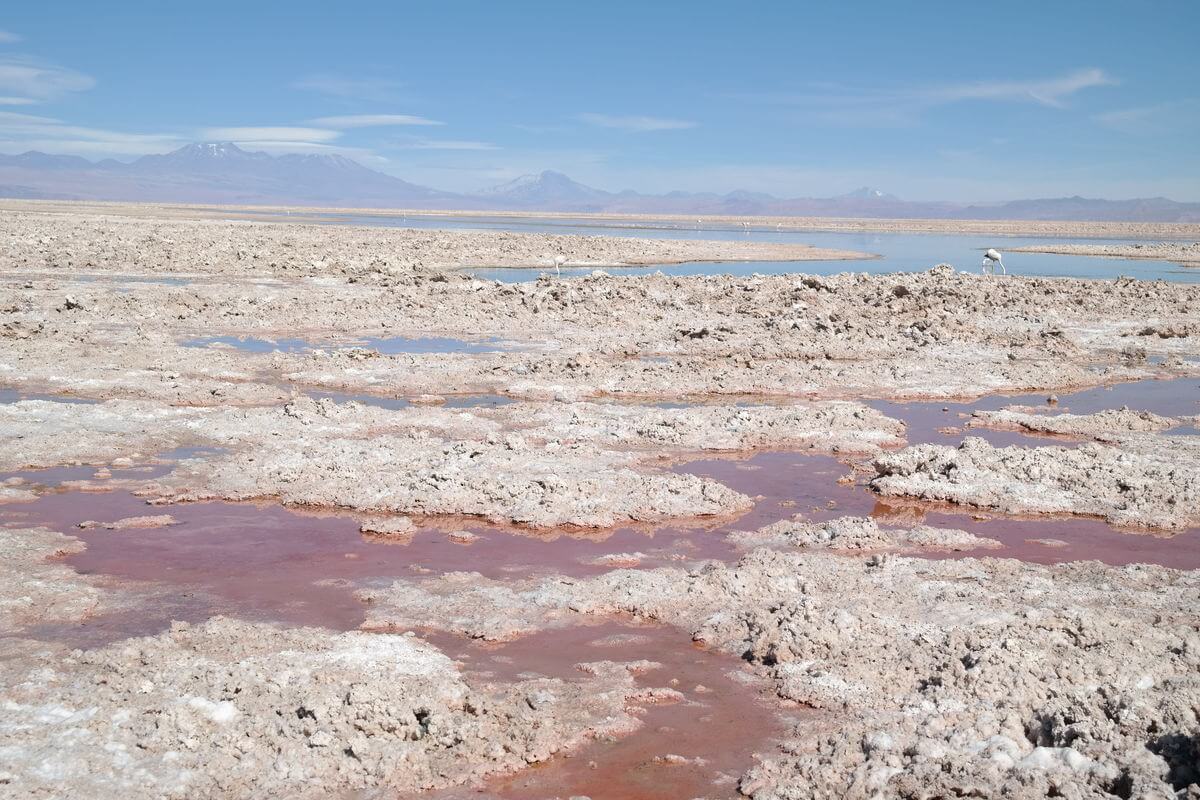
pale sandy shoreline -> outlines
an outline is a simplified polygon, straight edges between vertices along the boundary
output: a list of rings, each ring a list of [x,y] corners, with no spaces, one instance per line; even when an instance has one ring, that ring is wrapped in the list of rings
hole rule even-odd
[[[753,229],[774,229],[792,231],[974,234],[1076,238],[1200,239],[1200,223],[1013,220],[909,219],[712,215],[649,215],[639,214],[464,210],[390,209],[341,207],[175,204],[0,199],[0,210],[51,213],[87,213],[144,218],[238,218],[299,223],[321,221],[321,214],[348,214],[390,218],[414,216],[424,218],[467,219],[484,217],[519,220],[567,220],[612,227],[615,222],[626,228],[675,230],[694,226],[699,219],[704,225],[748,225]]]

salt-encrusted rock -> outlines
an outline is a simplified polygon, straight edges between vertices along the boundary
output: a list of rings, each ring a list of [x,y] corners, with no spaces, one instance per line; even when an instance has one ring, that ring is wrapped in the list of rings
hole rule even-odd
[[[858,517],[842,517],[824,522],[807,522],[800,514],[789,520],[782,520],[752,532],[737,531],[730,534],[729,539],[739,546],[747,549],[757,547],[824,549],[848,551],[870,551],[896,549],[928,549],[957,551],[1001,547],[1000,543],[995,540],[977,536],[961,530],[921,526],[909,528],[881,528],[873,519]]]
[[[1123,439],[1120,447],[1089,443],[1078,447],[996,448],[980,438],[968,437],[956,448],[926,444],[879,456],[874,463],[877,473],[870,486],[885,496],[905,496],[977,506],[1000,512],[1021,514],[1036,513],[1092,515],[1104,518],[1115,524],[1177,530],[1200,523],[1200,442],[1194,437],[1137,436]]]
[[[79,796],[102,800],[132,798],[324,797],[366,788],[404,791],[450,786],[543,760],[596,736],[626,733],[639,723],[625,711],[626,701],[653,691],[634,686],[631,671],[617,664],[598,664],[574,682],[546,679],[479,687],[466,683],[451,660],[423,641],[404,635],[332,632],[313,628],[288,629],[216,617],[201,625],[176,624],[170,632],[87,651],[41,650],[24,663],[11,658],[0,663],[0,682],[5,724],[0,726],[5,790],[15,797]]]

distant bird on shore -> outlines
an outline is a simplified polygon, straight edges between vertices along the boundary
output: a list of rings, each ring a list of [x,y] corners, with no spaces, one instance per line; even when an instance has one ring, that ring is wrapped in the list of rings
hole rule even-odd
[[[554,259],[554,264],[556,271],[556,276],[561,276],[561,267],[567,262],[567,258],[562,255],[557,255]]]
[[[998,263],[1004,275],[1008,274],[1003,263],[1001,254],[996,249],[988,248],[985,253],[982,264],[982,271],[986,274],[995,274],[995,267]]]

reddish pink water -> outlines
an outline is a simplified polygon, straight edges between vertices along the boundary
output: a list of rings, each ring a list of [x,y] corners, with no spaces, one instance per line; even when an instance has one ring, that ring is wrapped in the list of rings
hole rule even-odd
[[[584,575],[605,571],[600,555],[641,552],[644,567],[710,558],[732,561],[740,555],[722,535],[732,529],[751,530],[798,513],[818,521],[848,514],[875,516],[882,524],[923,522],[966,530],[1004,542],[1005,549],[968,553],[1049,563],[1093,558],[1114,564],[1147,562],[1188,569],[1200,568],[1200,530],[1169,537],[1118,531],[1096,519],[983,518],[966,509],[880,500],[863,486],[864,476],[838,484],[851,469],[831,457],[770,451],[751,457],[702,459],[674,469],[709,476],[758,499],[754,508],[739,519],[708,524],[567,534],[521,534],[469,522],[443,529],[422,528],[407,545],[361,537],[357,521],[345,515],[304,513],[269,505],[208,503],[152,509],[126,491],[91,493],[49,489],[37,502],[0,506],[0,521],[7,525],[44,525],[82,537],[88,549],[65,560],[80,572],[151,583],[171,590],[151,606],[67,625],[38,627],[22,634],[90,646],[165,629],[172,619],[202,620],[216,613],[349,630],[363,622],[363,610],[352,593],[360,585],[466,568],[499,579],[549,573]],[[652,658],[667,666],[643,679],[650,686],[676,676],[692,703],[648,708],[641,732],[614,742],[594,743],[580,753],[493,783],[487,791],[502,797],[546,797],[585,794],[595,798],[648,798],[734,795],[723,775],[739,775],[779,729],[779,710],[760,705],[756,690],[724,675],[737,661],[692,647],[681,633],[667,628],[635,628],[649,639],[601,648],[592,645],[629,623],[607,622],[599,626],[546,632],[493,650],[452,637],[432,636],[479,680],[511,680],[524,671],[567,677],[578,660]],[[1122,404],[1172,415],[1197,414],[1198,381],[1136,384],[1063,396],[1057,409],[1084,413]],[[975,404],[875,404],[908,421],[910,440],[958,443],[962,434],[941,433],[971,409],[1041,401],[1036,397],[990,398]],[[119,531],[75,529],[85,519],[109,520],[167,511],[183,523],[169,528]],[[35,486],[92,478],[94,467],[66,467],[21,474]],[[1046,440],[1013,432],[976,432],[998,444],[1045,444]],[[472,530],[483,538],[469,546],[454,544],[444,533],[455,526]],[[705,764],[672,765],[654,759],[667,754],[704,758]],[[144,478],[170,467],[114,471],[114,478]],[[1060,539],[1062,547],[1030,543],[1030,539]],[[686,690],[698,683],[714,689],[710,694]]]
[[[832,458],[784,453],[763,453],[742,462],[711,460],[684,465],[680,469],[714,478],[742,492],[757,491],[762,498],[754,510],[735,522],[712,532],[717,535],[728,529],[752,530],[801,512],[807,520],[821,521],[845,515],[870,516],[885,525],[925,524],[958,529],[1001,541],[1006,547],[960,553],[913,553],[922,557],[939,558],[973,556],[1002,557],[1047,564],[1076,560],[1096,560],[1111,564],[1152,563],[1182,569],[1200,569],[1200,528],[1169,536],[1142,531],[1120,531],[1101,520],[1076,517],[1036,517],[986,516],[970,508],[878,497],[860,483],[852,486],[835,484],[836,476],[850,472]],[[707,541],[699,550],[706,557],[729,559],[715,542]],[[1031,539],[1059,539],[1066,545],[1052,547],[1027,541]],[[746,471],[746,465],[760,467],[755,471]]]
[[[940,430],[947,427],[960,427],[974,410],[995,410],[1012,405],[1023,405],[1050,409],[1055,413],[1088,414],[1124,406],[1172,417],[1200,415],[1200,379],[1184,378],[1168,380],[1146,380],[1095,388],[1079,392],[1059,395],[1057,404],[1048,404],[1048,392],[988,396],[968,403],[936,402],[899,403],[873,400],[869,404],[886,414],[907,421],[909,443],[929,442],[954,445],[961,441],[962,433],[947,435]],[[1060,437],[1037,436],[1011,432],[974,428],[965,430],[966,434],[984,438],[996,446],[1018,445],[1027,446],[1052,444],[1069,445],[1071,441]],[[1195,426],[1186,425],[1172,430],[1172,434],[1197,435],[1200,431]]]
[[[664,626],[611,621],[545,632],[503,645],[481,644],[442,634],[429,639],[461,663],[469,679],[516,681],[536,675],[575,681],[580,675],[575,664],[588,661],[656,661],[663,665],[636,677],[640,686],[671,688],[685,695],[681,702],[647,705],[639,715],[643,724],[638,733],[613,740],[597,741],[577,751],[513,775],[496,777],[486,785],[487,796],[520,800],[586,795],[596,800],[650,800],[656,798],[736,797],[736,779],[753,763],[755,755],[785,731],[778,703],[766,696],[763,683],[735,661],[690,644],[682,632]],[[457,789],[432,795],[439,800],[478,796],[478,789]],[[669,755],[690,759],[692,763],[679,763]]]

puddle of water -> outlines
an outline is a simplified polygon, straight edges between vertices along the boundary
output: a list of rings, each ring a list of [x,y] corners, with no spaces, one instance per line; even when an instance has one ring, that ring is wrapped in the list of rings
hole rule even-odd
[[[104,492],[51,491],[32,502],[0,507],[0,519],[9,525],[46,526],[84,539],[87,549],[64,560],[81,573],[171,585],[195,593],[187,618],[199,620],[217,613],[344,630],[356,628],[364,619],[364,609],[352,594],[358,586],[388,578],[416,579],[431,573],[470,569],[500,580],[544,574],[595,575],[610,567],[599,559],[609,554],[663,550],[691,557],[710,536],[703,528],[681,528],[653,532],[630,529],[600,532],[596,536],[520,535],[471,521],[445,529],[422,527],[409,542],[360,535],[358,522],[345,515],[295,511],[271,504],[210,502],[156,507],[126,491]],[[171,514],[181,523],[170,527],[116,531],[76,528],[84,520],[110,521],[149,514]],[[92,478],[92,467],[69,467],[32,473],[31,483],[49,485],[56,481]],[[469,530],[481,538],[466,547],[447,538],[447,530]],[[162,630],[171,622],[173,609],[147,609]],[[710,552],[733,553],[717,536]],[[147,473],[126,471],[113,477],[151,477]],[[120,625],[102,620],[116,635]],[[652,557],[646,563],[663,563]]]
[[[364,405],[394,410],[398,410],[410,407],[412,403],[408,399],[400,397],[388,397],[380,395],[346,393],[330,391],[305,391],[306,395],[314,399],[330,399],[340,404],[353,401]]]
[[[97,471],[102,468],[108,469],[113,479],[149,479],[163,475],[170,471],[179,460],[217,454],[223,452],[222,448],[187,446],[164,451],[143,462],[127,468],[111,467],[102,463],[70,465],[0,473],[0,482],[13,478],[20,478],[27,484],[35,487],[54,488],[63,483],[92,479]]]
[[[344,517],[304,515],[273,506],[207,503],[165,508],[183,524],[160,529],[113,531],[75,529],[81,518],[108,520],[148,513],[147,505],[126,491],[96,495],[70,492],[44,496],[34,504],[32,524],[46,524],[82,537],[88,548],[63,560],[81,573],[144,581],[175,587],[165,602],[96,617],[79,623],[34,626],[20,635],[64,642],[76,647],[97,647],[128,637],[159,633],[175,620],[198,622],[220,613],[297,625],[320,625],[346,631],[363,622],[363,607],[351,594],[356,585],[386,577],[418,577],[412,568],[477,569],[501,577],[534,572],[513,553],[536,553],[558,572],[580,572],[576,546],[611,550],[615,544],[566,539],[546,542],[493,532],[484,535],[495,544],[462,548],[438,533],[419,537],[409,546],[377,544],[361,538],[354,521]],[[581,676],[573,666],[579,662],[653,660],[663,665],[637,678],[641,686],[671,686],[686,697],[679,703],[646,706],[641,729],[620,738],[593,742],[574,753],[490,782],[487,790],[494,797],[517,798],[587,795],[595,799],[734,796],[735,781],[785,728],[778,704],[767,701],[762,686],[735,658],[691,645],[684,631],[628,620],[584,620],[578,627],[549,630],[510,643],[488,645],[445,634],[420,634],[463,664],[468,677],[489,682],[521,680],[529,673],[569,679]],[[432,795],[444,800],[475,795],[476,789]]]
[[[540,574],[595,575],[615,566],[653,567],[713,559],[732,563],[742,554],[724,538],[730,530],[753,530],[799,513],[816,522],[846,515],[873,516],[883,524],[929,524],[962,529],[1005,543],[1004,549],[963,554],[929,554],[931,558],[977,555],[1017,558],[1042,563],[1096,558],[1110,564],[1145,562],[1187,569],[1200,568],[1200,530],[1167,537],[1119,531],[1096,519],[985,517],[973,509],[878,498],[859,481],[838,483],[851,469],[830,456],[767,451],[748,458],[710,458],[677,465],[672,469],[710,477],[759,500],[753,509],[736,520],[593,532],[518,534],[474,521],[420,528],[408,542],[360,536],[357,521],[347,516],[288,510],[272,504],[198,503],[154,508],[124,490],[107,492],[49,491],[36,501],[0,507],[0,518],[10,525],[43,525],[80,536],[88,549],[65,560],[79,572],[170,585],[193,594],[177,606],[147,609],[151,619],[89,621],[76,633],[83,638],[124,635],[162,629],[176,618],[200,619],[219,613],[345,630],[359,626],[365,611],[352,594],[358,586],[389,578],[416,578],[433,573],[470,569],[497,580],[535,577]],[[76,529],[85,518],[107,521],[153,513],[170,513],[182,524],[160,529],[114,531]],[[57,482],[92,478],[95,468],[84,466],[21,473],[33,485],[53,486]],[[147,478],[170,467],[163,464],[114,472],[114,477]],[[454,542],[445,534],[451,529],[470,530],[480,538],[468,547]],[[1056,539],[1066,544],[1057,548],[1029,542],[1033,539]]]
[[[242,351],[258,353],[268,353],[273,352],[296,353],[306,352],[312,349],[308,341],[296,338],[267,339],[251,337],[221,336],[187,338],[182,343],[184,347],[206,348],[215,345],[227,346]]]
[[[710,460],[679,465],[676,469],[710,477],[742,492],[762,497],[754,510],[739,519],[712,532],[699,552],[705,557],[733,560],[735,550],[725,543],[726,553],[715,543],[726,530],[753,530],[801,512],[808,521],[823,521],[845,515],[872,516],[882,525],[903,526],[922,524],[965,530],[978,536],[1000,540],[1006,547],[957,553],[919,552],[912,554],[930,558],[950,558],[972,556],[1010,558],[1045,564],[1094,559],[1112,565],[1151,563],[1179,569],[1200,569],[1200,529],[1193,529],[1167,537],[1146,531],[1123,531],[1095,518],[1037,516],[1025,518],[986,514],[977,509],[876,496],[864,485],[865,475],[854,485],[836,484],[837,476],[849,473],[849,468],[828,457],[781,452],[759,454],[744,461]],[[1039,539],[1060,540],[1062,546],[1048,546],[1029,541]]]
[[[61,273],[31,272],[29,273],[19,273],[0,276],[0,281],[13,282],[23,282],[33,280],[54,280],[85,283],[125,284],[132,283],[157,284],[173,286],[184,286],[196,281],[200,278],[207,277],[210,282],[211,276],[177,276],[134,274],[65,272]]]
[[[501,352],[512,349],[509,344],[499,338],[491,338],[481,341],[473,341],[444,337],[425,337],[407,338],[403,337],[375,338],[361,339],[362,345],[383,354],[456,353],[490,353]]]
[[[869,405],[889,416],[905,420],[907,427],[907,437],[910,443],[929,443],[957,445],[964,435],[982,437],[995,446],[1077,446],[1082,440],[1059,436],[979,428],[964,428],[959,432],[946,433],[941,430],[948,427],[961,428],[974,410],[998,410],[1008,406],[1021,405],[1044,409],[1050,414],[1067,413],[1083,415],[1126,406],[1132,409],[1173,417],[1200,415],[1200,378],[1177,378],[1165,380],[1145,380],[1099,387],[1078,392],[1059,395],[1059,403],[1047,404],[1048,392],[991,395],[966,403],[938,401],[920,402],[867,401]],[[1165,431],[1169,435],[1200,435],[1195,425],[1184,425]]]
[[[480,394],[478,395],[446,395],[446,401],[443,407],[452,408],[479,408],[496,407],[511,404],[519,401],[515,398],[494,394]]]
[[[25,392],[21,390],[8,388],[0,388],[0,404],[10,404],[25,400],[39,400],[72,404],[97,404],[99,400],[61,395],[32,392]]]
[[[586,796],[596,800],[686,800],[699,797],[736,797],[736,779],[754,763],[755,753],[767,753],[773,740],[785,732],[779,703],[766,699],[762,684],[732,657],[691,645],[685,632],[663,626],[608,620],[601,623],[543,632],[503,645],[482,645],[444,634],[424,637],[464,664],[465,674],[510,681],[530,672],[570,680],[579,675],[574,665],[580,662],[653,660],[663,665],[636,678],[639,686],[672,688],[685,695],[681,702],[646,706],[640,730],[612,741],[597,741],[567,756],[560,756],[515,774],[492,779],[484,789],[458,789],[421,796],[439,800],[485,796],[518,800]],[[672,756],[690,760],[678,763]]]
[[[331,350],[353,348],[367,348],[386,355],[405,354],[455,353],[478,354],[502,352],[513,349],[513,345],[503,340],[495,338],[478,341],[474,341],[445,337],[371,337],[323,344],[306,339],[286,337],[274,339],[245,336],[220,335],[222,336],[192,337],[182,341],[183,346],[201,348],[215,346],[224,346],[247,352],[260,353],[282,352],[291,354],[312,352],[316,350]]]

